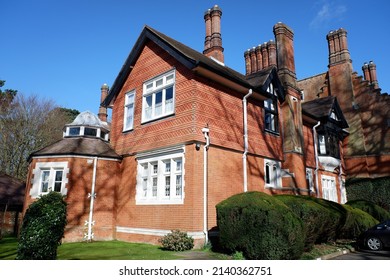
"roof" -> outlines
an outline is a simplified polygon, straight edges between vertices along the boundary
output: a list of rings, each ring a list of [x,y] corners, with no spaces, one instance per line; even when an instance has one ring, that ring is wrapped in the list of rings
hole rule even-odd
[[[267,95],[266,90],[271,80],[275,82],[280,89],[278,94],[282,101],[284,97],[283,89],[276,73],[276,67],[270,67],[249,76],[246,76],[228,67],[185,45],[146,25],[140,35],[113,84],[107,97],[102,104],[104,106],[109,106],[119,93],[138,58],[141,52],[143,47],[148,41],[152,41],[166,51],[185,66],[194,71],[200,68],[205,69],[234,83],[244,88],[253,90],[261,93]]]
[[[342,128],[347,128],[348,126],[344,116],[340,107],[337,102],[337,98],[333,96],[326,96],[328,97],[319,98],[309,101],[302,103],[302,112],[307,115],[317,120],[321,121],[327,121],[330,117],[333,111],[336,114],[339,120],[339,126]]]
[[[25,183],[13,177],[3,173],[0,173],[0,204],[7,204],[7,202],[9,206],[23,206],[24,201],[25,187]]]
[[[57,142],[31,154],[29,158],[40,156],[58,156],[62,155],[69,156],[75,155],[84,156],[94,156],[119,159],[121,158],[111,147],[107,142],[103,140],[98,138],[78,137],[73,137],[71,138],[65,138]]]
[[[108,125],[106,122],[102,122],[98,117],[98,116],[89,111],[84,111],[77,116],[73,122],[67,125],[68,126],[89,126],[103,128],[108,129]]]

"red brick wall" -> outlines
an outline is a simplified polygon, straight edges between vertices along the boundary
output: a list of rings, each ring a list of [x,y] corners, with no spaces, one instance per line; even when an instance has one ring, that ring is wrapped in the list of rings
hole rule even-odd
[[[84,235],[87,231],[87,227],[84,222],[89,220],[90,200],[87,193],[91,193],[93,172],[93,158],[77,157],[71,157],[69,158],[59,158],[33,159],[30,168],[30,172],[28,177],[24,210],[35,200],[30,197],[30,192],[32,185],[32,177],[31,173],[37,162],[60,162],[67,161],[69,170],[68,178],[66,201],[68,205],[67,208],[67,223],[64,241],[78,241],[83,240]],[[96,240],[103,239],[111,239],[114,237],[115,223],[114,217],[115,213],[114,209],[115,189],[117,185],[118,179],[119,162],[111,160],[98,159],[97,165],[95,191],[96,197],[94,204],[93,219],[95,223],[93,230]]]

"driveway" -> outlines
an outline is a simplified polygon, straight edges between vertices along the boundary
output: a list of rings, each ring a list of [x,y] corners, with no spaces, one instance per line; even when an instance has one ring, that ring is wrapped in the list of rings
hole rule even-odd
[[[360,249],[343,255],[332,258],[332,260],[390,260],[390,250],[373,251]]]

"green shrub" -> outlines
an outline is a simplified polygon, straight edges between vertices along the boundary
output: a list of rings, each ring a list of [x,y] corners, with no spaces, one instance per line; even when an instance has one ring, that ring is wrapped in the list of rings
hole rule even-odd
[[[361,199],[359,200],[355,200],[349,201],[345,204],[352,206],[352,207],[360,209],[366,212],[372,216],[380,222],[390,219],[390,212],[386,210],[378,205],[366,200]]]
[[[25,214],[23,221],[17,253],[17,259],[30,260],[45,260],[56,259],[58,247],[64,234],[66,223],[66,204],[63,199],[61,194],[54,192],[50,192],[50,193],[41,197],[30,205]]]
[[[194,246],[194,241],[192,237],[188,236],[186,232],[182,232],[178,230],[172,230],[172,232],[166,235],[162,238],[159,240],[162,245],[163,248],[167,250],[174,251],[180,251],[191,250]]]
[[[355,208],[349,205],[342,205],[346,210],[346,216],[345,221],[338,234],[338,238],[343,239],[355,239],[363,232],[369,228],[372,227],[378,223],[378,220],[377,220],[369,214],[357,208]]]
[[[264,193],[258,192],[248,192],[235,195],[221,202],[216,206],[217,212],[217,221],[219,232],[219,242],[221,247],[230,253],[239,252],[243,252],[245,259],[298,259],[303,252],[305,236],[302,222],[284,203],[273,197]]]
[[[315,203],[323,212],[318,219],[322,219],[319,222],[323,224],[319,228],[319,232],[314,236],[316,237],[315,244],[319,244],[324,243],[331,241],[335,241],[338,237],[340,231],[345,222],[346,216],[346,209],[341,205],[335,202],[319,198],[308,196],[299,196],[299,198],[305,201]],[[306,223],[305,218],[302,222]]]
[[[338,227],[337,217],[337,213],[319,203],[314,199],[308,199],[302,196],[286,195],[278,195],[274,197],[285,203],[303,222],[306,239],[305,242],[305,251],[309,251],[313,248],[314,244],[321,243],[324,241],[335,239],[335,235]]]
[[[361,199],[366,200],[378,205],[388,211],[390,211],[390,177],[383,177],[374,179],[368,178],[358,178],[348,179],[346,182],[346,188],[347,196],[348,200],[359,200]]]

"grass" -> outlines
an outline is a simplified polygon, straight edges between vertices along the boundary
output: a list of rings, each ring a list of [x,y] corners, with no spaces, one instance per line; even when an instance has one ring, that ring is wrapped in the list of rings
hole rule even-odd
[[[65,243],[60,246],[59,245],[57,259],[62,260],[168,260],[181,259],[184,257],[181,253],[163,250],[159,246],[140,243],[131,243],[113,240],[115,241],[76,242],[74,243]],[[324,255],[336,252],[345,249],[351,249],[353,245],[349,242],[338,242],[329,244],[319,244],[314,246],[313,250],[302,255],[301,260],[307,260],[316,259]],[[0,242],[0,260],[15,260],[17,251],[17,238],[13,237],[4,237]],[[227,255],[214,252],[209,249],[207,250],[201,250],[204,254],[208,254],[209,258],[215,260],[223,260],[232,259],[232,256]],[[200,250],[194,250],[195,253]]]

